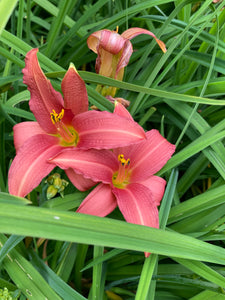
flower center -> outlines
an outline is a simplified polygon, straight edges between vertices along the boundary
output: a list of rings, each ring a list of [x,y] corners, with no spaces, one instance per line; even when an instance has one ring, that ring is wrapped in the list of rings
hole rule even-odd
[[[120,162],[119,169],[118,171],[114,173],[112,178],[112,182],[114,186],[121,189],[125,188],[128,183],[129,185],[130,171],[130,159],[128,158],[127,160],[125,159],[123,154],[119,154],[118,157],[118,161]]]
[[[79,137],[77,131],[71,126],[66,125],[62,120],[64,116],[64,110],[63,108],[59,114],[58,114],[53,108],[52,113],[50,113],[52,123],[56,126],[57,131],[61,141],[61,145],[66,147],[71,146],[76,146],[79,140]]]

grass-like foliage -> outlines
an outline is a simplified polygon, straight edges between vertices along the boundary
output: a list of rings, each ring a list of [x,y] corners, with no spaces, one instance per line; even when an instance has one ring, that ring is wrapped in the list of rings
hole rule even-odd
[[[225,299],[225,252],[224,248],[225,232],[225,96],[225,1],[169,0],[18,0],[0,0],[0,221],[0,299],[101,300],[134,300]],[[100,110],[113,111],[113,105],[95,89],[97,85],[113,86],[118,88],[116,96],[131,101],[128,109],[133,117],[146,131],[157,129],[171,143],[176,145],[176,151],[170,160],[157,174],[167,180],[166,189],[159,210],[160,229],[127,223],[117,207],[109,216],[103,218],[74,212],[90,191],[80,192],[69,182],[63,192],[47,199],[48,184],[45,178],[25,199],[8,194],[8,171],[16,153],[13,142],[13,126],[17,123],[36,120],[29,107],[30,94],[22,79],[25,54],[33,48],[39,48],[38,59],[43,70],[55,89],[61,92],[60,83],[71,61],[86,84],[90,109],[95,105]],[[120,33],[132,27],[140,27],[151,31],[166,44],[167,50],[164,54],[150,35],[140,35],[132,39],[133,52],[122,81],[104,77],[95,72],[96,55],[87,46],[87,39],[90,34],[102,29],[116,30],[117,25]],[[63,169],[55,168],[51,174],[58,172],[64,180],[69,181]],[[150,256],[146,259],[143,252],[151,252]]]

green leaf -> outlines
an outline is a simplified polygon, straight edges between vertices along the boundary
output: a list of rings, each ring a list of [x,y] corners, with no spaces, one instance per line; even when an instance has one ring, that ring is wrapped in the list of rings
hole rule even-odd
[[[209,281],[214,283],[218,285],[220,287],[225,288],[225,277],[218,273],[214,270],[205,264],[201,263],[203,262],[187,260],[176,258],[174,260],[183,265],[194,272],[195,273]]]
[[[25,238],[23,236],[19,236],[13,235],[11,236],[10,236],[0,251],[0,262],[2,261],[7,254],[11,250],[20,242]]]
[[[0,36],[1,34],[7,23],[7,22],[11,15],[18,1],[19,0],[9,0],[11,1],[5,0],[1,0],[0,3],[0,10],[1,14],[0,23]]]
[[[129,249],[139,251],[145,251],[164,255],[211,262],[221,264],[225,264],[225,249],[201,241],[190,237],[173,232],[132,224],[107,218],[102,218],[89,215],[80,214],[27,206],[23,207],[13,204],[9,205],[4,203],[1,205],[0,218],[0,227],[3,232],[10,234],[22,235],[47,238],[80,243],[100,245],[125,249]]]
[[[23,293],[27,298],[32,299],[46,299],[46,298],[59,300],[61,299],[51,288],[48,284],[30,263],[20,254],[13,248],[7,255],[4,259],[2,263],[3,268],[5,268],[10,277],[14,282],[17,286],[19,288],[23,291]],[[0,234],[0,246],[2,247],[7,242],[7,238],[2,234]]]
[[[42,259],[37,256],[37,254],[32,251],[30,254],[32,258],[32,265],[36,268],[49,284],[62,298],[63,299],[72,299],[81,300],[85,300],[87,299],[78,293],[61,279],[61,278],[46,265]]]

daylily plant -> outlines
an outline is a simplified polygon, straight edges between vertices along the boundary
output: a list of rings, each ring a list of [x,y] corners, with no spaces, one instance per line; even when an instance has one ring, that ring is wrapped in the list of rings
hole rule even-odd
[[[130,40],[137,36],[141,34],[146,34],[152,36],[156,41],[164,53],[166,52],[166,48],[164,43],[160,40],[151,32],[145,29],[139,28],[130,28],[122,33],[120,36],[117,31],[113,31],[105,29],[95,32],[90,35],[87,40],[87,44],[90,49],[98,55],[96,61],[95,69],[98,74],[115,79],[119,80],[123,79],[124,72],[124,68],[128,63],[133,51],[133,48]],[[96,89],[104,96],[110,96],[114,97],[116,92],[116,87],[102,87],[100,84]]]
[[[12,163],[9,171],[8,184],[10,193],[19,196],[25,196],[37,186],[41,181],[56,165],[48,162],[50,158],[60,153],[66,158],[70,151],[81,153],[87,149],[93,148],[100,149],[108,149],[134,143],[146,138],[144,130],[136,123],[121,116],[108,112],[92,111],[88,111],[88,98],[85,83],[78,74],[74,66],[71,64],[62,81],[61,87],[64,97],[58,92],[54,90],[50,82],[45,76],[40,67],[37,57],[37,53],[38,49],[33,49],[26,54],[23,82],[28,86],[31,96],[29,103],[30,108],[38,122],[23,122],[14,126],[14,142],[17,154]],[[93,181],[75,173],[73,169],[68,167],[67,174],[74,185],[81,190],[85,190],[94,185]],[[64,152],[65,148],[69,151]]]
[[[157,205],[159,205],[164,193],[166,182],[163,178],[153,175],[157,172],[165,165],[175,151],[175,145],[170,143],[156,130],[151,130],[146,133],[147,139],[135,144],[129,146],[117,148],[112,151],[106,150],[92,150],[82,153],[82,157],[71,151],[68,154],[67,160],[60,154],[51,161],[64,169],[66,167],[73,168],[78,172],[95,181],[100,182],[97,186],[84,200],[76,212],[104,217],[110,213],[118,206],[124,217],[127,222],[158,228],[159,226]],[[115,113],[123,116],[128,119],[132,118],[131,116],[121,104],[117,103]],[[148,256],[149,252],[144,254]]]

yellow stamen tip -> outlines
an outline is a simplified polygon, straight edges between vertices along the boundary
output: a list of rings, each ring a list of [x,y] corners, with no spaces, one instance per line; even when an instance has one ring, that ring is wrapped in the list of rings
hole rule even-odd
[[[123,154],[119,154],[118,157],[118,161],[122,161],[120,160],[124,159],[124,155]]]
[[[118,33],[119,27],[117,24],[116,29],[116,33]]]
[[[59,113],[58,117],[59,121],[63,118],[64,114],[64,109],[61,109],[63,110]]]
[[[57,123],[57,122],[61,121],[62,117],[63,119],[64,114],[64,110],[63,108],[59,114],[58,115],[54,109],[53,108],[52,113],[50,113],[51,119],[53,124]]]
[[[121,164],[123,166],[128,166],[130,163],[130,159],[128,158],[127,160],[125,159],[123,154],[119,154],[118,156],[118,160]]]

